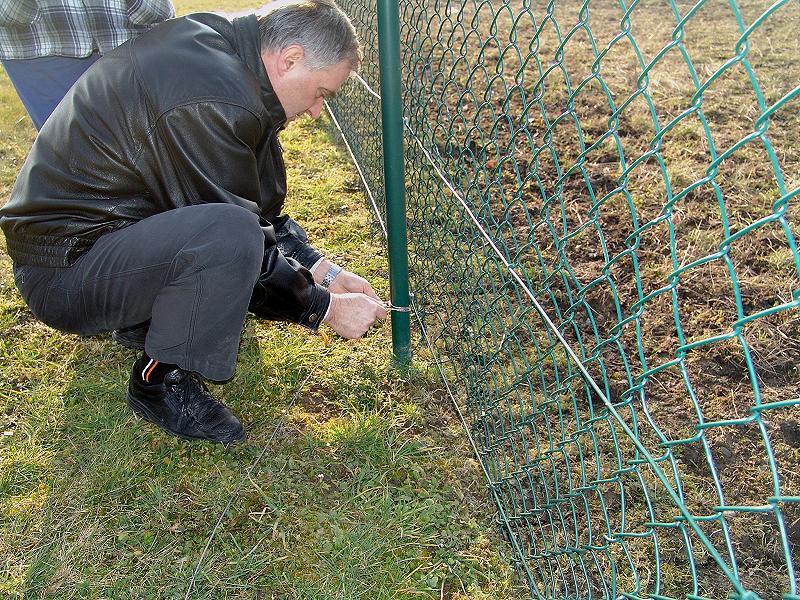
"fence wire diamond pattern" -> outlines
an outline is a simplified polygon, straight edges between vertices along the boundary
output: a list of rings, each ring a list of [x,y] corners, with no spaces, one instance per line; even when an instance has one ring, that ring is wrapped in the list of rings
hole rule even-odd
[[[412,289],[423,332],[455,389],[497,503],[499,520],[533,598],[753,598],[799,600],[800,535],[800,256],[797,249],[800,181],[800,13],[798,2],[640,0],[466,1],[404,0],[400,5],[405,155]],[[366,52],[362,73],[329,106],[357,163],[382,225],[385,221],[380,124],[377,17],[371,2],[344,0],[340,3],[356,22]]]

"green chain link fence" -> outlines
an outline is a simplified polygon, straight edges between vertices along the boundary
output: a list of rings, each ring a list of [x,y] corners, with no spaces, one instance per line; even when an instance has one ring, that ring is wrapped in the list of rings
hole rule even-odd
[[[403,0],[399,5],[410,281],[419,331],[441,367],[488,478],[501,525],[532,598],[753,598],[799,600],[800,514],[800,256],[797,249],[800,172],[800,2],[640,0],[465,1]],[[341,0],[358,27],[366,54],[362,72],[329,106],[358,167],[379,223],[385,228],[376,7],[365,0]]]

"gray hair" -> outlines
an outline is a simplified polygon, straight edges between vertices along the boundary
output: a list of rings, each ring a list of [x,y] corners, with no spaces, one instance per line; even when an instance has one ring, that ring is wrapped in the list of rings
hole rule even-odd
[[[260,43],[263,51],[278,52],[291,45],[299,45],[305,50],[305,66],[314,70],[327,68],[344,60],[349,62],[353,70],[357,69],[362,59],[362,55],[356,31],[347,15],[331,0],[302,0],[287,4],[283,2],[275,2],[277,6],[258,18]]]

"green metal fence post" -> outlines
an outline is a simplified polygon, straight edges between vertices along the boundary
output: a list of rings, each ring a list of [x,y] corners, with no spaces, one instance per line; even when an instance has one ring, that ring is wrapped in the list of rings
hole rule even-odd
[[[401,86],[399,7],[396,0],[378,0],[378,26],[384,172],[391,300],[394,306],[409,307],[408,260],[405,208],[405,186]],[[393,349],[396,363],[404,367],[410,365],[410,314],[406,312],[391,311]]]

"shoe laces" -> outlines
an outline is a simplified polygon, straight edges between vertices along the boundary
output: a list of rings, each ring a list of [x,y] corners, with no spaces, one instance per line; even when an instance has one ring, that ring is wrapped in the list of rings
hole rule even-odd
[[[205,422],[209,420],[207,417],[219,418],[221,412],[228,412],[223,404],[214,398],[201,378],[195,373],[180,369],[182,378],[171,385],[181,391],[179,395],[181,402],[180,409],[182,413],[200,422]]]

